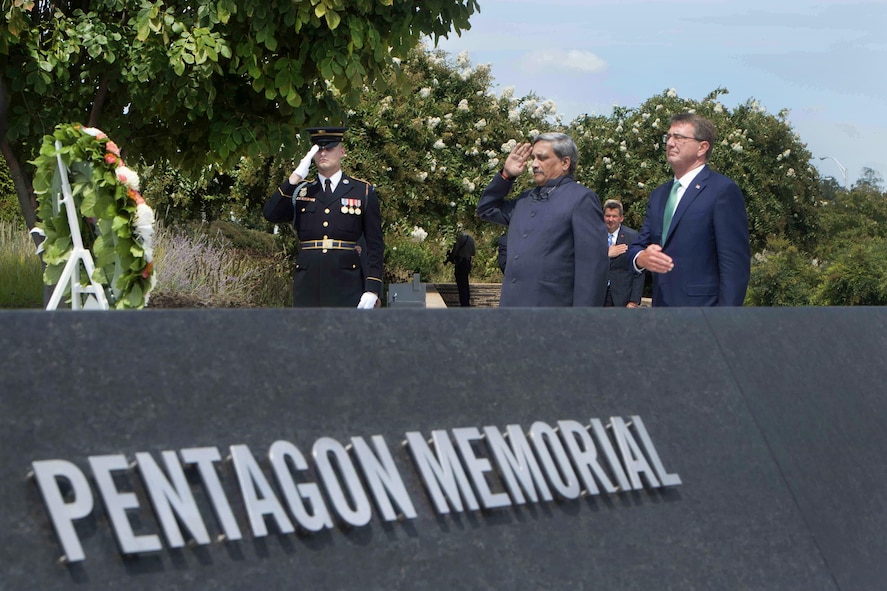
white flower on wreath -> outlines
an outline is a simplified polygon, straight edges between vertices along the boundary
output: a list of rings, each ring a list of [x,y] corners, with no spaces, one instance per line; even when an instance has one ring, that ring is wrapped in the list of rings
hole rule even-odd
[[[136,172],[125,166],[121,165],[116,168],[115,171],[118,181],[125,185],[129,190],[138,191],[140,180]]]
[[[145,252],[145,258],[150,263],[153,259],[154,212],[146,203],[141,203],[137,205],[134,221],[134,225],[135,233]]]

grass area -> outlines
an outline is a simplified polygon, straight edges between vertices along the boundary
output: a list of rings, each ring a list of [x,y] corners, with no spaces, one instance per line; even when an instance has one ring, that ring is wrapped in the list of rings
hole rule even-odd
[[[0,308],[43,308],[43,298],[42,266],[39,258],[36,254],[35,244],[26,230],[13,223],[0,221]]]

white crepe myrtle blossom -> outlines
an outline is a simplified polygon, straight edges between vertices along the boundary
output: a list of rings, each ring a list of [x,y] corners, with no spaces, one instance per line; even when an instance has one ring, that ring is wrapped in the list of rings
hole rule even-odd
[[[462,99],[459,103],[457,107],[457,110],[463,112],[468,112],[470,109],[467,99]]]
[[[419,97],[423,99],[427,99],[431,94],[431,89],[428,87],[423,87],[419,92]]]
[[[485,118],[482,118],[474,124],[474,126],[477,130],[481,130],[487,126],[487,122]]]
[[[427,231],[420,227],[416,226],[415,225],[410,235],[413,241],[419,243],[423,242],[428,236]]]
[[[666,92],[666,96],[670,98],[674,98],[677,97],[677,92],[675,88],[671,88]]]
[[[468,50],[464,50],[457,55],[456,60],[457,64],[460,68],[464,68],[470,65],[470,54]]]
[[[446,145],[442,139],[439,139],[434,143],[433,148],[438,150],[442,149],[446,147]]]

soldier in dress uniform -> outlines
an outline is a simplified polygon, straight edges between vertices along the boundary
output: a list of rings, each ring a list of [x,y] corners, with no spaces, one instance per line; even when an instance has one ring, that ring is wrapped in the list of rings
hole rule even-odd
[[[342,143],[346,127],[320,127],[308,129],[313,146],[293,172],[263,206],[263,214],[267,220],[276,223],[292,222],[300,243],[293,283],[293,307],[353,307],[368,309],[380,306],[384,247],[379,202],[373,186],[366,182],[343,174],[340,163],[346,151]],[[317,178],[306,180],[312,160],[317,166]],[[358,241],[365,242],[365,249],[358,248]]]

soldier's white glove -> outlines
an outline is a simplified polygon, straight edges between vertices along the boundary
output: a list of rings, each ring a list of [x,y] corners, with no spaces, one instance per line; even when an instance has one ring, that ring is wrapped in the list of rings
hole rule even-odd
[[[319,146],[313,145],[299,163],[291,176],[291,181],[294,175],[301,177],[294,182],[298,182],[304,179],[308,176],[313,157],[319,149]]]
[[[360,301],[357,307],[359,309],[372,309],[375,307],[378,300],[378,296],[372,292],[365,292],[361,297]]]

